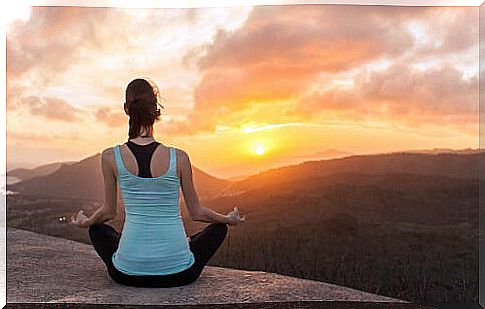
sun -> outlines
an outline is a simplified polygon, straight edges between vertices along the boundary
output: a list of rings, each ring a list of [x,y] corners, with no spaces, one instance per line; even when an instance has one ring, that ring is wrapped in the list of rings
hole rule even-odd
[[[260,156],[263,155],[264,155],[265,151],[264,147],[260,145],[258,145],[257,147],[256,145],[255,152],[256,154]]]

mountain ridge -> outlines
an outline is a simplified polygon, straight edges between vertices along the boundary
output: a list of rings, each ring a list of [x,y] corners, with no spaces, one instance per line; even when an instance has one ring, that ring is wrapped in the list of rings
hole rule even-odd
[[[480,151],[469,149],[435,153],[436,149],[432,149],[431,153],[399,152],[353,155],[340,158],[306,161],[296,164],[269,169],[236,181],[231,181],[215,177],[193,166],[194,183],[201,199],[210,199],[218,196],[235,195],[258,187],[275,185],[282,181],[303,181],[308,178],[328,176],[338,173],[382,174],[391,173],[407,173],[419,175],[428,175],[445,176],[455,178],[478,178],[479,174],[478,165],[479,158],[485,154]],[[26,192],[56,197],[83,198],[99,200],[104,198],[102,173],[100,167],[101,154],[97,153],[77,162],[69,164],[59,164],[57,169],[49,174],[34,177],[30,177],[15,184],[7,185],[8,190],[16,192]],[[56,165],[50,163],[47,167],[41,166],[36,169],[42,171],[52,170]],[[91,179],[87,183],[84,179]],[[7,176],[12,176],[10,172]]]
[[[30,178],[14,184],[7,185],[8,190],[16,192],[26,192],[33,194],[45,196],[75,198],[104,201],[104,182],[101,169],[101,152],[71,164],[60,164],[58,169],[49,174]],[[231,183],[229,181],[217,178],[193,166],[193,172],[194,182],[202,199],[217,192]],[[120,190],[118,190],[118,197],[120,197]]]
[[[375,175],[390,173],[403,173],[421,175],[427,175],[444,176],[461,179],[466,178],[474,178],[478,179],[479,175],[478,164],[480,157],[485,159],[485,153],[438,153],[438,154],[398,152],[396,153],[372,154],[354,155],[347,157],[333,159],[313,161],[305,161],[298,164],[284,166],[267,170],[245,178],[228,186],[220,195],[232,195],[250,190],[256,187],[273,185],[282,181],[302,181],[307,178],[328,176],[333,174],[354,172],[355,173]]]

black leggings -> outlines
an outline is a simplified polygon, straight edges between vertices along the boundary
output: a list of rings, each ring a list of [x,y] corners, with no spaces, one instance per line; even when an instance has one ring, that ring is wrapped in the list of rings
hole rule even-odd
[[[195,281],[200,275],[204,267],[222,244],[226,236],[228,229],[227,225],[222,223],[212,223],[208,225],[201,231],[191,236],[189,243],[190,249],[194,255],[195,261],[193,265],[187,269],[177,273],[165,275],[132,275],[126,274],[116,269],[111,260],[113,254],[117,250],[121,234],[108,224],[102,223],[89,226],[89,234],[93,245],[96,251],[106,265],[110,277],[116,282],[124,285],[144,287],[172,287],[186,285]]]

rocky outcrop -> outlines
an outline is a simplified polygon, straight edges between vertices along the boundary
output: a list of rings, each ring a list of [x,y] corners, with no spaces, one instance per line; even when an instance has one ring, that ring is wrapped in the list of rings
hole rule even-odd
[[[249,271],[206,266],[198,280],[188,286],[169,288],[142,288],[119,285],[108,276],[104,265],[92,246],[60,238],[35,233],[18,229],[8,228],[7,233],[7,303],[20,302],[114,304],[118,303],[134,305],[151,304],[176,304],[180,305],[197,304],[259,303],[281,301],[336,301],[391,302],[403,302],[398,300],[336,285],[323,282],[301,279],[258,271]]]

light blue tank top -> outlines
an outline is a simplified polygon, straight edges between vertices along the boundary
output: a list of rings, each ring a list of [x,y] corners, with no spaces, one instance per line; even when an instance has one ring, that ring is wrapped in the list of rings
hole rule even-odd
[[[165,275],[180,272],[192,266],[195,261],[194,256],[190,249],[180,212],[179,201],[179,195],[180,181],[176,173],[176,157],[175,148],[169,147],[169,167],[165,174],[155,178],[144,178],[133,174],[126,169],[123,163],[120,152],[120,145],[115,145],[114,150],[118,175],[117,179],[120,189],[126,215],[123,229],[117,251],[112,255],[112,262],[119,271],[131,275]]]

